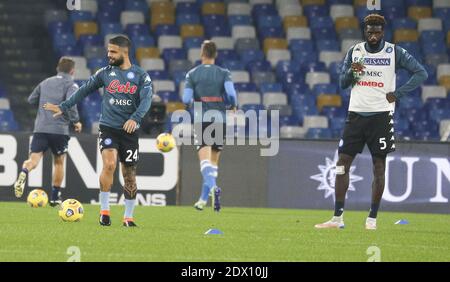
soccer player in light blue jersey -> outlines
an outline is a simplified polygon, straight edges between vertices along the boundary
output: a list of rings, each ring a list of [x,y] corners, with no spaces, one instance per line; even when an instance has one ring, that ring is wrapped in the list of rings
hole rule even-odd
[[[225,99],[227,97],[232,109],[236,109],[237,105],[236,92],[231,77],[230,71],[215,65],[215,59],[217,55],[217,48],[214,42],[210,41],[204,41],[201,48],[201,64],[188,72],[186,76],[186,81],[183,98],[183,103],[189,105],[193,102],[200,102],[202,107],[201,115],[210,110],[215,110],[222,115],[215,120],[198,122],[194,121],[194,140],[197,147],[203,181],[201,193],[199,200],[195,203],[194,207],[198,210],[203,210],[207,203],[209,195],[212,194],[214,203],[213,206],[215,211],[220,211],[220,196],[221,190],[216,183],[220,155],[223,148],[226,128],[225,119],[226,104]],[[216,128],[211,135],[214,139],[213,145],[205,141],[205,130],[210,126]],[[222,132],[216,132],[219,127]],[[221,134],[222,138],[218,138]]]

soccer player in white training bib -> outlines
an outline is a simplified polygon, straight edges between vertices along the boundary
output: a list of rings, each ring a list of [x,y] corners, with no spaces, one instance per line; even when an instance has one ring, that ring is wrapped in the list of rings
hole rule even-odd
[[[395,144],[393,114],[396,101],[419,86],[428,76],[423,66],[404,49],[391,43],[384,41],[384,27],[386,22],[383,16],[376,14],[371,14],[364,18],[364,31],[365,41],[352,46],[345,57],[340,80],[340,88],[345,89],[352,86],[349,108],[342,138],[339,143],[339,157],[336,166],[335,195],[335,210],[332,219],[324,223],[315,225],[316,228],[344,228],[343,216],[346,193],[349,186],[349,172],[352,162],[357,154],[362,152],[366,143],[372,156],[374,178],[372,185],[372,200],[369,214],[366,220],[365,228],[369,230],[376,230],[376,219],[385,184],[385,169],[386,157],[388,153],[395,151]],[[396,89],[396,71],[399,67],[409,71],[412,75],[408,82]]]

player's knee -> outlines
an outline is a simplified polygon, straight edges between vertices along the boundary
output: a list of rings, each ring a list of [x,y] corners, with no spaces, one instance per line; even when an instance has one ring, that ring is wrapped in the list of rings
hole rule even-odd
[[[104,170],[105,170],[110,173],[113,173],[115,171],[116,167],[116,162],[114,161],[105,161],[104,164]]]

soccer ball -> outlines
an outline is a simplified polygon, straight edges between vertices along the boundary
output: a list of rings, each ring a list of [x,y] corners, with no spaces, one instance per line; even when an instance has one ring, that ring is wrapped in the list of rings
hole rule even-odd
[[[59,210],[59,214],[60,218],[64,221],[71,222],[75,222],[79,221],[83,218],[84,212],[83,206],[82,205],[78,200],[72,199],[66,199],[61,205],[61,209]]]
[[[168,152],[169,152],[175,147],[176,143],[176,142],[173,136],[169,133],[163,133],[159,135],[158,136],[156,140],[156,145],[159,151],[167,153]]]
[[[31,207],[35,208],[40,207],[44,207],[46,206],[48,202],[48,198],[47,194],[44,190],[40,189],[34,189],[29,193],[27,198],[27,202]]]

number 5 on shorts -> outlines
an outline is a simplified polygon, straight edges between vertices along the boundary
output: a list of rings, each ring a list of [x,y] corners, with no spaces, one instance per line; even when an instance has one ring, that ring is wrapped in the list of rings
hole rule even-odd
[[[384,137],[379,139],[379,143],[381,144],[380,150],[385,150],[387,147],[386,140],[385,142],[386,138]]]

